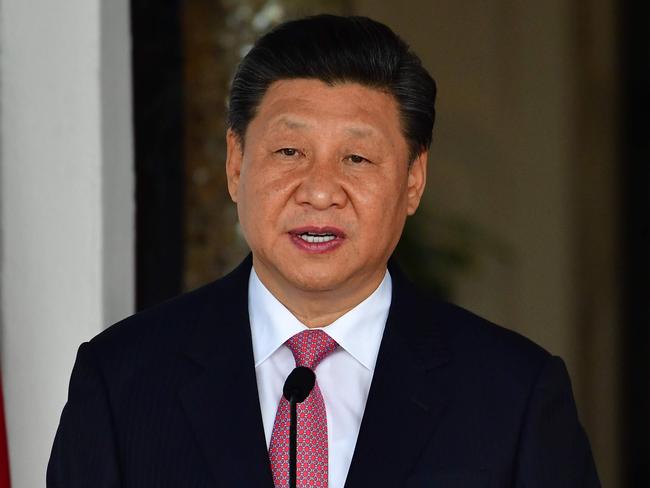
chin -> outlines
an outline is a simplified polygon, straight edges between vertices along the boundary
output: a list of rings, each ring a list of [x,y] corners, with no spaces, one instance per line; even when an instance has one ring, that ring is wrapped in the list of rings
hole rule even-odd
[[[341,274],[333,273],[331,267],[329,270],[322,272],[317,272],[313,269],[305,270],[295,269],[294,267],[286,278],[298,288],[304,291],[326,291],[333,290],[340,287],[342,275]]]

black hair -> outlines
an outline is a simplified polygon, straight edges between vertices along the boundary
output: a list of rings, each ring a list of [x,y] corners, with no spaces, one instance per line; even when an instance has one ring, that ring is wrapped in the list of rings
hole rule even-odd
[[[345,82],[355,82],[368,87],[386,91],[395,97],[399,107],[403,133],[408,143],[410,161],[430,147],[435,116],[436,83],[404,41],[385,25],[366,17],[355,16],[347,17],[323,14],[282,23],[259,39],[241,62],[234,76],[230,93],[228,111],[228,125],[243,143],[246,130],[269,86],[275,81],[302,78],[320,80],[330,85]]]

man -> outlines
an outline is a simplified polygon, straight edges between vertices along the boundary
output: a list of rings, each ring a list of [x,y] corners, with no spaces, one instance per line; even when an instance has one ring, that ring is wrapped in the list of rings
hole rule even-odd
[[[316,372],[316,386],[298,410],[298,485],[336,488],[424,486],[459,487],[599,487],[587,438],[578,421],[564,363],[522,337],[420,293],[388,262],[402,231],[405,219],[416,211],[425,186],[427,154],[434,120],[435,83],[412,52],[390,29],[369,19],[319,16],[283,24],[257,42],[238,68],[230,95],[226,169],[230,195],[237,205],[240,223],[253,255],[225,278],[119,323],[80,347],[48,470],[49,487],[288,487],[288,404],[282,397],[283,382],[295,366],[307,366]]]

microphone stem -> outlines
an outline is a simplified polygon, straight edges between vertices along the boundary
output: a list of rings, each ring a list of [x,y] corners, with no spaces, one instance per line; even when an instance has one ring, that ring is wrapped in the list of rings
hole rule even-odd
[[[289,444],[290,442],[289,451],[289,488],[296,488],[297,478],[297,403],[292,395],[290,402],[290,435]]]

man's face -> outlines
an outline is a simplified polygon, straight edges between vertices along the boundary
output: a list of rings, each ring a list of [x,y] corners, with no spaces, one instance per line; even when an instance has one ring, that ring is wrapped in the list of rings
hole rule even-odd
[[[227,138],[228,149],[227,168],[229,191],[237,205],[240,224],[253,254],[255,269],[268,286],[312,292],[355,290],[371,282],[376,286],[383,276],[386,264],[399,239],[407,216],[415,212],[424,188],[426,173],[426,152],[408,166],[408,144],[402,133],[397,103],[392,95],[353,82],[329,86],[316,79],[279,80],[269,87],[246,131],[243,148],[234,134],[229,132]]]

